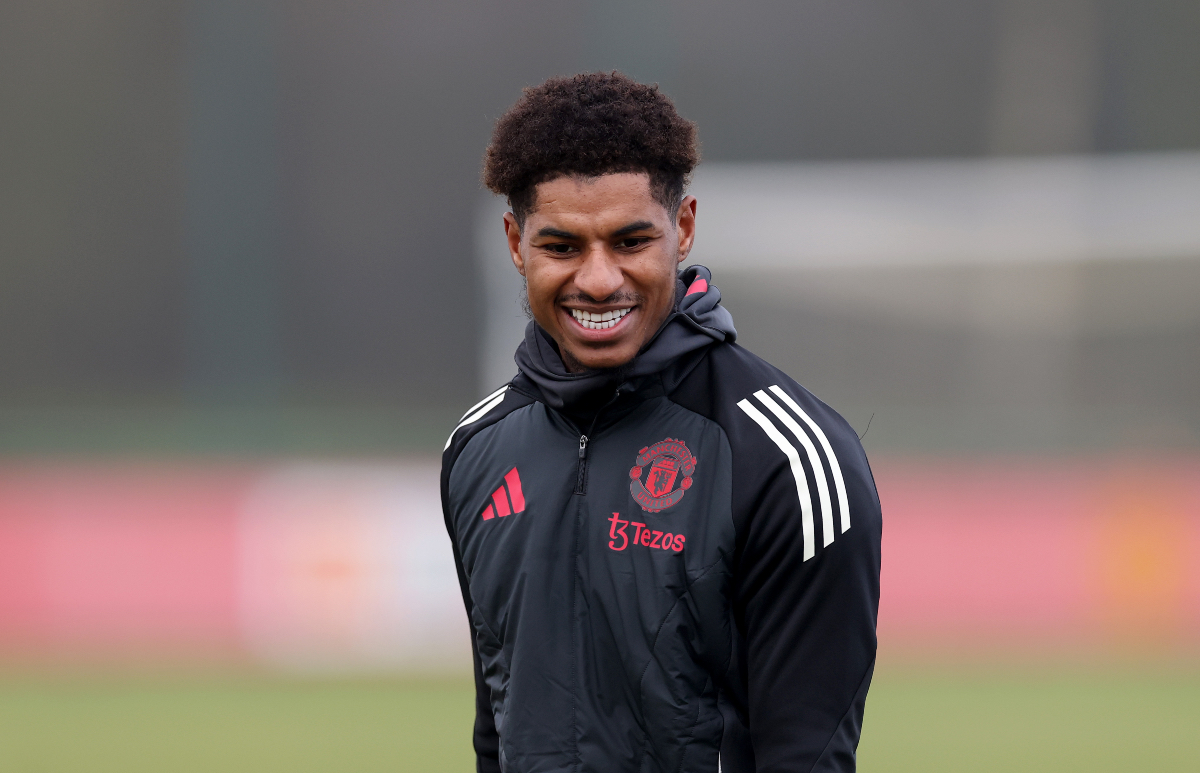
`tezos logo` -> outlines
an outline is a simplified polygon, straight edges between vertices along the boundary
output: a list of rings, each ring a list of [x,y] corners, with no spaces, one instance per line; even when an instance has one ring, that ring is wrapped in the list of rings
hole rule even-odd
[[[611,519],[606,519],[611,523],[608,546],[613,551],[623,551],[631,544],[640,545],[650,548],[655,548],[665,551],[683,552],[686,541],[686,537],[682,534],[675,534],[653,529],[644,523],[621,519],[618,513],[614,512]],[[631,541],[625,529],[630,525],[634,526],[636,530]],[[618,537],[622,540],[618,545],[616,541]]]
[[[640,451],[635,465],[630,471],[630,492],[644,511],[654,513],[670,508],[682,499],[686,490],[690,488],[697,461],[688,449],[684,441],[668,438]],[[643,484],[643,470],[648,464],[650,469]],[[673,488],[682,471],[683,476],[678,488]]]

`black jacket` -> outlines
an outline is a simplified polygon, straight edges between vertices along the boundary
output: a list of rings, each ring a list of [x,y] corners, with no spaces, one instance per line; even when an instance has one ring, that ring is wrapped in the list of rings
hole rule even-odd
[[[875,657],[881,530],[880,507],[866,458],[853,430],[841,417],[780,371],[733,343],[736,334],[706,268],[694,266],[681,273],[680,300],[670,319],[629,367],[568,375],[552,341],[532,322],[517,354],[518,376],[466,414],[446,444],[442,474],[443,507],[473,634],[477,692],[475,739],[479,771],[637,773],[852,771]]]

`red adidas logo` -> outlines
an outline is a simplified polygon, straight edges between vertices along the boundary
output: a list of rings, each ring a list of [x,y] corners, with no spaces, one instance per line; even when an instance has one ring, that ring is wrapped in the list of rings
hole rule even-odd
[[[518,471],[515,467],[504,476],[504,483],[491,494],[493,504],[489,504],[482,512],[482,520],[490,520],[497,516],[503,517],[515,513],[520,513],[525,510],[526,504]]]

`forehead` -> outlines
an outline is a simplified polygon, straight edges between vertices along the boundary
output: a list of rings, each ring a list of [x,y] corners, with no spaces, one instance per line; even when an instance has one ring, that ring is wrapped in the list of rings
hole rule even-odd
[[[553,223],[567,230],[578,231],[595,229],[618,228],[635,221],[646,220],[657,223],[667,221],[666,209],[651,194],[649,175],[645,173],[613,173],[595,177],[563,176],[537,185],[534,207],[527,218],[531,222],[537,222],[539,227]]]

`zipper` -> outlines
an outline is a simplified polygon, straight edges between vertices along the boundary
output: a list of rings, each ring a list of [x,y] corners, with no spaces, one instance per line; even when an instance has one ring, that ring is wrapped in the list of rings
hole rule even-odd
[[[586,493],[587,460],[586,456],[588,440],[587,434],[582,434],[579,439],[578,461],[578,470],[577,481],[574,493],[578,495],[582,495]]]
[[[601,413],[619,399],[623,385],[617,387],[613,395],[597,412],[592,421],[587,434],[581,434],[579,438],[577,483],[573,492],[577,495],[585,495],[587,487],[587,450],[589,442],[589,434],[593,433]]]

